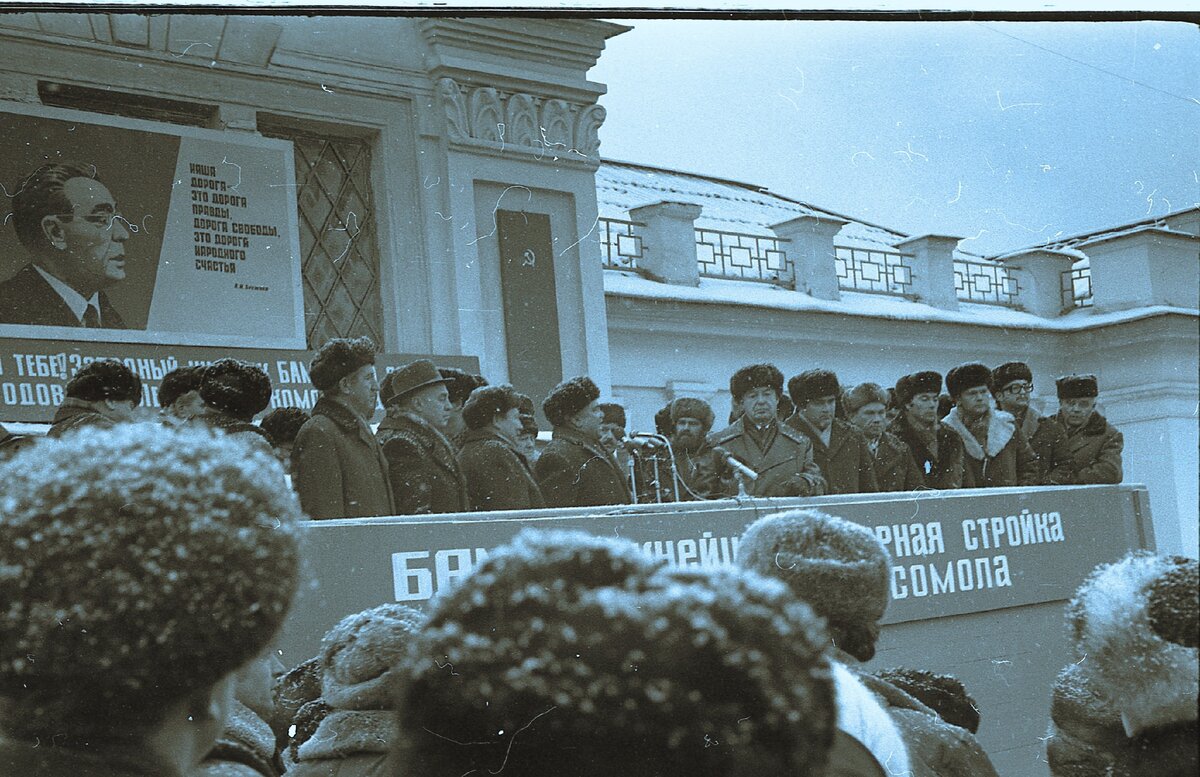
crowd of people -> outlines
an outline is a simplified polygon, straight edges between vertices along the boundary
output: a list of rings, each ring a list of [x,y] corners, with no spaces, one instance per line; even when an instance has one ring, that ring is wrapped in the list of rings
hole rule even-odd
[[[773,364],[753,364],[738,370],[728,382],[734,408],[727,427],[714,431],[715,413],[707,401],[680,397],[658,411],[655,434],[629,435],[623,406],[601,402],[601,390],[585,375],[556,385],[540,405],[553,437],[540,449],[533,400],[508,385],[490,385],[483,377],[418,359],[378,379],[373,342],[362,339],[332,339],[315,354],[308,375],[320,395],[310,414],[296,408],[280,408],[253,422],[270,404],[271,381],[258,366],[226,358],[208,366],[182,367],[166,375],[158,392],[163,420],[218,429],[264,451],[274,450],[289,472],[305,513],[314,519],[706,500],[743,495],[773,497],[988,487],[1120,483],[1123,437],[1096,409],[1099,388],[1095,375],[1067,375],[1056,380],[1058,413],[1045,417],[1030,406],[1034,378],[1028,365],[1012,361],[991,369],[980,363],[962,364],[943,375],[929,370],[903,376],[889,389],[870,382],[843,388],[834,372],[816,368],[787,379]],[[127,366],[112,360],[90,363],[71,378],[49,434],[56,437],[85,425],[109,426],[132,418],[142,396],[141,381]],[[386,413],[375,430],[370,423],[380,401]],[[10,436],[0,447],[11,450],[26,442]]]
[[[528,529],[490,554],[422,612],[393,602],[348,615],[325,635],[317,654],[286,670],[273,646],[303,576],[298,552],[302,505],[260,433],[239,426],[249,405],[237,405],[220,431],[197,424],[89,424],[22,450],[0,469],[0,773],[38,777],[339,777],[507,774],[517,777],[606,777],[612,774],[729,777],[986,777],[997,773],[976,735],[986,713],[957,678],[913,666],[869,671],[889,597],[890,555],[870,529],[815,510],[791,510],[761,517],[744,530],[733,566],[678,569],[623,539]],[[1180,777],[1197,773],[1197,561],[1138,552],[1094,571],[1066,611],[1075,656],[1054,686],[1045,754],[1054,777],[1085,775]],[[465,415],[471,431],[481,416],[516,427],[509,388],[472,392]],[[438,373],[420,365],[399,384],[446,386]],[[201,384],[201,400],[228,395]],[[366,449],[374,449],[364,423],[356,431]],[[580,380],[575,403],[594,393]]]

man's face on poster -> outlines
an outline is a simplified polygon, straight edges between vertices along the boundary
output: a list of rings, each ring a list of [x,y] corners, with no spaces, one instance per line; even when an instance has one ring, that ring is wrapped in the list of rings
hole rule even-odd
[[[70,203],[72,209],[66,214],[44,216],[42,225],[51,244],[63,254],[55,269],[67,283],[80,290],[100,290],[121,281],[126,277],[124,243],[131,236],[117,210],[115,200],[107,188],[101,182],[88,178],[72,178],[63,183],[63,193]]]

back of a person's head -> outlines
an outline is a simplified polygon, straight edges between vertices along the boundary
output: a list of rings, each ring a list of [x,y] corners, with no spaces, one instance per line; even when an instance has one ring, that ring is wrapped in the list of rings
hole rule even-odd
[[[107,430],[85,429],[62,440],[47,440],[0,467],[0,597],[5,609],[0,620],[0,726],[6,735],[43,739],[65,731],[74,740],[123,736],[153,729],[168,707],[213,686],[260,653],[279,629],[297,585],[299,507],[276,460],[200,427],[169,428],[156,424],[130,424]]]
[[[68,382],[65,387],[65,395],[70,398],[91,402],[98,402],[106,399],[117,401],[129,401],[137,405],[142,401],[142,384],[140,378],[127,366],[121,362],[113,359],[105,359],[92,362],[81,368]]]
[[[398,760],[407,776],[503,772],[511,777],[607,777],[615,774],[705,777],[821,774],[833,736],[834,714],[829,665],[821,653],[825,635],[812,611],[780,584],[740,570],[675,572],[643,555],[634,544],[575,533],[525,531],[511,544],[495,551],[451,592],[438,601],[411,652],[398,700],[400,737]]]
[[[238,419],[247,422],[270,405],[272,386],[269,376],[257,365],[229,358],[220,360],[205,368],[199,390],[202,399],[207,406],[229,414]]]

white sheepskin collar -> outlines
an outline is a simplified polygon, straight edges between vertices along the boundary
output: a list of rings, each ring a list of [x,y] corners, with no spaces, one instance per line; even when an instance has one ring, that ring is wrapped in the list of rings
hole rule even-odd
[[[1015,419],[1011,414],[993,407],[989,413],[986,459],[996,458],[1013,437],[1016,427]],[[954,429],[963,438],[965,451],[975,459],[980,460],[985,458],[984,449],[967,428],[962,419],[959,408],[955,407],[942,421]]]

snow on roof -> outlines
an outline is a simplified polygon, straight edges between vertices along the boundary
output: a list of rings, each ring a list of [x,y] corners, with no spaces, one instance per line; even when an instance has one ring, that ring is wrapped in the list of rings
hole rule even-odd
[[[605,295],[648,300],[688,303],[719,304],[911,321],[958,323],[997,327],[1065,331],[1075,331],[1167,313],[1178,313],[1197,317],[1197,310],[1162,306],[1153,306],[1126,311],[1097,313],[1090,309],[1071,311],[1058,318],[1048,319],[1029,313],[1000,306],[960,302],[958,311],[945,310],[901,297],[855,292],[842,291],[839,300],[818,299],[804,293],[768,284],[733,280],[702,278],[697,288],[656,282],[631,272],[606,270],[604,274]]]
[[[1078,250],[1086,245],[1144,231],[1156,230],[1194,235],[1186,226],[1180,230],[1179,223],[1185,222],[1185,217],[1196,211],[1200,211],[1200,205],[1166,214],[1096,231],[1074,235],[1049,242],[1023,250],[1043,249],[1067,253],[1073,251],[1081,257],[1086,258],[1084,254]]]

